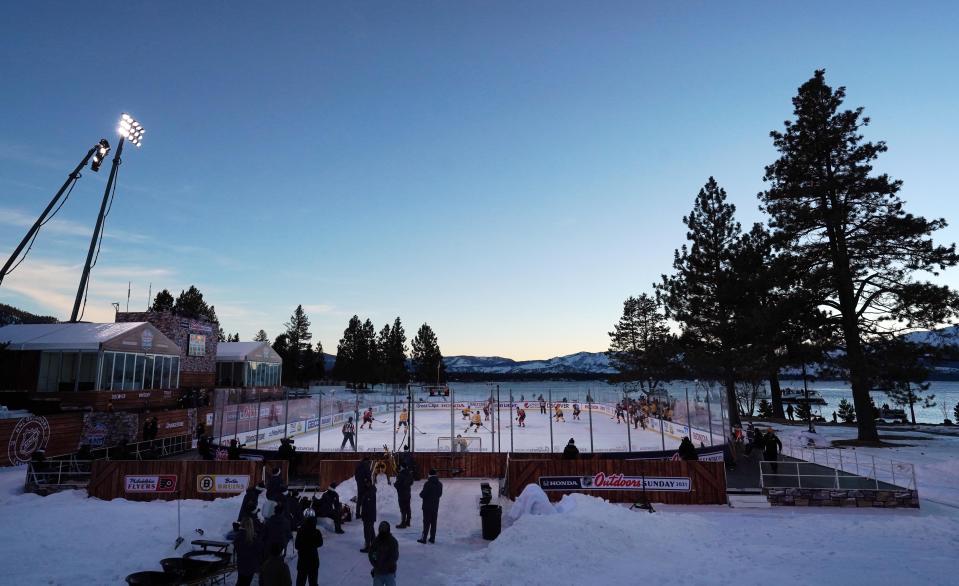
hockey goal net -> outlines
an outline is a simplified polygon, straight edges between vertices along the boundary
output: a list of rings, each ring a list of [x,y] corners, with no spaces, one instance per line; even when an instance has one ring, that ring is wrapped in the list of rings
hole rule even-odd
[[[452,438],[448,436],[440,436],[437,441],[437,450],[441,452],[448,452],[452,450],[456,452],[478,452],[482,451],[482,439],[478,436],[460,436]]]

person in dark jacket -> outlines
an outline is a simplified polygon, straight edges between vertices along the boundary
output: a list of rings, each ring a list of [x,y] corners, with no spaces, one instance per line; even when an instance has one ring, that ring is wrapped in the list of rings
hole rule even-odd
[[[264,546],[262,538],[256,531],[251,517],[245,517],[238,529],[234,531],[232,540],[234,548],[238,578],[236,584],[238,586],[251,586],[254,575],[259,571],[264,555]]]
[[[259,582],[260,586],[292,586],[292,582],[290,570],[283,558],[283,547],[276,544],[269,547],[269,556],[265,562],[261,565]]]
[[[368,557],[372,566],[373,586],[396,586],[395,576],[399,554],[397,541],[390,532],[390,526],[388,522],[384,521],[379,524],[379,531],[368,553]]]
[[[289,474],[291,477],[295,477],[296,471],[296,455],[294,443],[294,440],[290,438],[282,438],[280,441],[281,444],[277,451],[277,455],[279,459],[286,460],[288,463]]]
[[[240,460],[240,456],[242,452],[242,448],[246,445],[244,444],[240,444],[238,440],[234,438],[230,440],[230,445],[227,450],[228,454],[228,460],[235,461]]]
[[[399,455],[399,465],[405,465],[410,471],[414,480],[414,481],[419,480],[419,474],[416,465],[415,459],[409,449],[409,445],[406,445],[403,452]]]
[[[377,511],[377,505],[376,500],[377,494],[376,487],[370,481],[366,481],[367,483],[363,493],[362,501],[358,503],[358,507],[362,509],[363,513],[362,517],[364,532],[364,539],[365,545],[361,552],[367,553],[375,537],[375,527]]]
[[[300,506],[299,492],[291,490],[287,492],[285,499],[285,510],[290,520],[292,530],[297,531],[304,520],[303,507]]]
[[[679,456],[684,460],[691,461],[698,460],[698,456],[694,445],[688,437],[683,437],[679,446],[678,451]]]
[[[394,484],[397,494],[398,503],[401,515],[401,521],[396,528],[408,528],[411,524],[411,490],[413,483],[413,476],[412,472],[405,463],[402,463]]]
[[[318,548],[323,546],[323,536],[316,526],[316,517],[308,513],[296,535],[295,546],[298,554],[296,586],[305,586],[309,580],[310,586],[317,586],[318,582],[319,557]],[[308,508],[309,513],[313,511]]]
[[[782,449],[782,444],[780,440],[776,435],[773,429],[769,427],[763,439],[763,451],[764,459],[771,462],[772,474],[778,474],[778,456]]]
[[[251,486],[246,489],[237,519],[237,522],[242,522],[245,517],[255,516],[258,508],[259,496],[261,494],[261,490],[254,486]]]
[[[354,479],[356,483],[357,495],[357,507],[356,518],[362,518],[363,514],[362,505],[365,490],[367,486],[372,484],[372,476],[369,456],[364,456],[362,460],[356,466],[354,474]]]
[[[275,467],[267,480],[266,491],[266,497],[270,500],[278,502],[283,501],[286,488],[282,476],[282,471],[279,467]]]
[[[578,459],[579,455],[579,449],[575,446],[574,439],[570,438],[567,445],[564,449],[562,457],[565,460],[573,460]]]
[[[207,436],[204,435],[199,437],[197,444],[197,451],[200,457],[204,460],[212,460],[213,456],[209,439]]]
[[[439,502],[442,495],[442,484],[437,477],[435,468],[429,471],[429,476],[420,493],[422,501],[423,519],[423,533],[419,543],[426,543],[429,536],[429,543],[435,543],[436,528],[438,517]]]
[[[282,502],[278,502],[275,507],[273,515],[266,519],[264,527],[265,535],[265,543],[268,548],[279,545],[285,558],[287,546],[292,536],[292,530],[289,518],[286,513]]]
[[[334,523],[335,533],[340,534],[344,533],[341,526],[342,520],[342,509],[338,493],[336,491],[337,483],[331,483],[329,487],[318,500],[314,498],[312,506],[318,518],[328,518],[332,519]]]

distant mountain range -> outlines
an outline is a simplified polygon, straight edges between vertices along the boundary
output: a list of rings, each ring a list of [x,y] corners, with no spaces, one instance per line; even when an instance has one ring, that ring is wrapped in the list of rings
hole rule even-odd
[[[573,354],[541,360],[518,361],[502,357],[450,356],[443,358],[448,374],[462,374],[519,375],[578,375],[587,374],[604,376],[615,372],[604,352],[579,352]]]

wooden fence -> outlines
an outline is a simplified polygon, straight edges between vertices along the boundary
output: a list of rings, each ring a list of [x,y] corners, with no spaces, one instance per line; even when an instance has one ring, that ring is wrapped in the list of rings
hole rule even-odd
[[[553,487],[569,486],[569,489],[547,490],[550,500],[557,500],[564,494],[579,492],[603,498],[613,502],[638,502],[644,493],[641,489],[621,490],[610,489],[588,490],[588,486],[598,486],[608,482],[612,487],[645,482],[647,486],[645,493],[650,502],[673,504],[726,504],[726,488],[724,464],[720,462],[584,459],[576,460],[511,458],[508,465],[507,495],[514,500],[528,484],[540,484],[540,478],[551,477]],[[671,485],[674,490],[655,490],[654,486],[666,487]],[[617,475],[623,475],[626,479],[619,479]]]
[[[118,498],[137,501],[188,499],[212,500],[216,498],[235,496],[243,491],[222,486],[230,484],[230,479],[246,479],[246,485],[251,486],[263,478],[263,468],[282,467],[283,479],[287,478],[287,462],[227,461],[175,460],[145,461],[110,461],[98,460],[93,463],[92,473],[87,489],[89,496],[107,500]]]

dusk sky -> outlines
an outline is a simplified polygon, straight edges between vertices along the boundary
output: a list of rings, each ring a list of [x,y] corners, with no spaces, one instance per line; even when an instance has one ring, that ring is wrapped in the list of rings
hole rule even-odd
[[[260,327],[275,337],[298,303],[307,309],[316,339],[332,354],[350,316],[371,317],[378,328],[400,315],[410,338],[424,321],[436,331],[444,354],[496,355],[525,359],[604,349],[626,296],[649,292],[686,236],[681,220],[710,174],[726,189],[744,226],[762,219],[757,207],[764,166],[776,158],[768,133],[793,116],[790,99],[816,68],[826,68],[828,84],[848,86],[848,107],[864,106],[872,121],[866,138],[889,142],[879,167],[905,182],[902,194],[911,212],[952,221],[938,241],[959,241],[955,170],[959,129],[959,4],[952,2],[623,2],[258,2],[105,2],[8,2],[0,27],[0,254],[4,261],[84,152],[103,136],[115,144],[120,112],[131,112],[146,128],[142,149],[127,147],[98,265],[94,268],[85,321],[112,321],[112,301],[126,304],[127,282],[132,281],[131,310],[146,308],[148,287],[178,292],[195,283],[215,307],[224,329],[248,341]],[[0,286],[0,302],[68,320],[108,169],[87,171],[59,215],[43,229],[28,259]],[[959,270],[942,279],[959,287]]]

